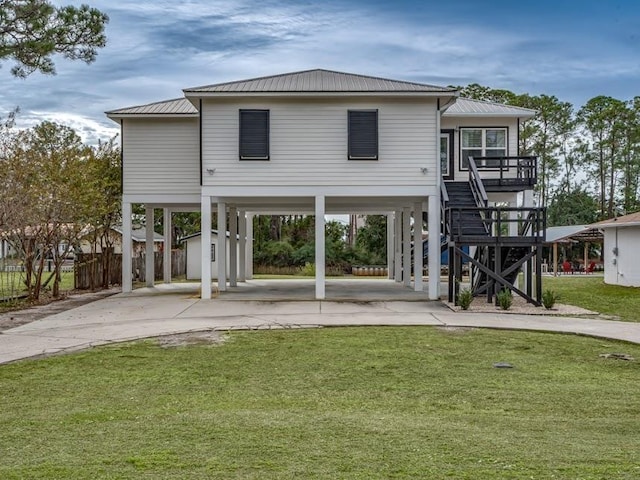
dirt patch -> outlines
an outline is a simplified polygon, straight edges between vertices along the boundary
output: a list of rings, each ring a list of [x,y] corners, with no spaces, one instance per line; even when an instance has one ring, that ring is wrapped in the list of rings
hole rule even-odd
[[[203,331],[199,332],[192,332],[180,334],[169,335],[158,337],[157,338],[158,345],[164,348],[171,348],[184,346],[201,345],[219,345],[224,343],[228,339],[227,335],[217,331]]]
[[[6,311],[0,314],[0,332],[13,328],[59,313],[72,309],[115,294],[120,292],[120,288],[112,288],[95,292],[72,292],[57,299],[49,296],[43,296],[38,303],[24,305],[13,310]]]
[[[526,300],[518,296],[514,296],[512,305],[509,310],[503,310],[492,303],[487,303],[486,297],[475,297],[470,307],[467,312],[493,313],[514,314],[574,316],[597,316],[597,312],[592,311],[572,305],[556,304],[553,308],[548,310],[543,307],[537,307],[532,304],[526,302]],[[460,306],[456,306],[452,303],[444,302],[450,309],[456,312],[463,311]]]
[[[463,335],[471,332],[476,329],[472,327],[445,326],[437,326],[436,328],[447,333],[449,333],[457,335]]]

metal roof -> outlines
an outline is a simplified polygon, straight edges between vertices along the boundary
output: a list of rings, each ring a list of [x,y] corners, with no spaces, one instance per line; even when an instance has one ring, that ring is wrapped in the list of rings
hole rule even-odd
[[[146,243],[146,228],[132,228],[131,232],[132,234],[132,240],[141,243]],[[154,243],[157,242],[164,242],[164,237],[154,231],[153,234],[153,239]],[[122,235],[122,227],[116,226],[111,229]]]
[[[310,93],[353,93],[357,92],[396,93],[449,93],[454,94],[458,91],[453,88],[403,81],[319,69],[303,71],[210,85],[184,89],[184,93]]]
[[[503,116],[526,117],[532,117],[536,114],[535,110],[491,102],[458,97],[455,103],[446,110],[443,115],[448,116]]]
[[[185,98],[179,98],[158,102],[113,110],[106,112],[108,116],[148,115],[159,115],[157,116],[169,115],[173,116],[175,115],[198,116],[198,111],[194,105]]]
[[[596,241],[602,239],[602,234],[591,226],[585,225],[574,225],[572,226],[560,226],[548,227],[546,230],[546,244],[561,243],[569,243],[579,241]]]
[[[598,228],[606,228],[623,227],[640,226],[640,211],[634,213],[602,221],[591,225],[591,227]]]

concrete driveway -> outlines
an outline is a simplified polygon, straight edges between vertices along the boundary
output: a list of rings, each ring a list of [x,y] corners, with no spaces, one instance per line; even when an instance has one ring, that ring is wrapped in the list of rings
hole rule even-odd
[[[192,285],[173,284],[169,286],[137,290],[130,294],[116,294],[0,333],[0,364],[31,357],[83,349],[98,345],[157,336],[197,331],[212,330],[295,328],[329,326],[449,326],[531,330],[573,333],[640,343],[640,323],[633,323],[581,318],[490,313],[469,313],[453,312],[440,302],[396,300],[360,301],[331,301],[299,300],[269,301],[252,299],[248,296],[239,301],[232,295],[225,295],[209,300],[200,300]]]

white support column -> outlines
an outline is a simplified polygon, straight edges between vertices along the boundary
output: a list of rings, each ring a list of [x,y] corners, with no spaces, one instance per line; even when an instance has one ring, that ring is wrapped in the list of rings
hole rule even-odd
[[[410,286],[411,278],[411,247],[410,243],[411,239],[411,227],[410,223],[411,211],[410,207],[403,207],[403,217],[402,221],[403,225],[403,249],[402,254],[403,276],[403,284],[406,286]]]
[[[394,278],[396,282],[402,282],[402,210],[396,210],[394,214],[394,248],[395,252],[394,257]]]
[[[440,262],[441,258],[440,251],[440,235],[441,237],[440,226],[441,220],[440,199],[439,195],[432,195],[428,197],[428,227],[429,237],[428,241],[429,255],[428,259],[429,279],[429,283],[428,287],[430,300],[438,300],[440,297],[440,273],[441,267]]]
[[[325,221],[324,217],[325,211],[325,196],[315,196],[315,268],[316,276],[315,274],[316,286],[315,284],[316,299],[320,300],[325,298]]]
[[[171,273],[172,269],[171,260],[171,246],[172,248],[171,239],[171,219],[172,217],[170,208],[164,208],[163,211],[163,283],[171,283]]]
[[[238,211],[239,227],[238,229],[239,233],[239,254],[238,277],[239,282],[246,282],[246,239],[247,223],[246,212],[242,210]]]
[[[229,232],[230,236],[229,249],[229,283],[231,287],[237,287],[238,260],[237,256],[238,250],[238,219],[236,207],[229,207]]]
[[[226,209],[226,203],[219,200],[217,210],[217,229],[218,233],[217,250],[216,254],[218,269],[218,290],[221,292],[226,290],[226,285],[227,271],[226,267],[227,261],[227,249],[226,234],[227,230],[226,221],[227,214]]]
[[[122,201],[122,206],[122,288],[123,293],[128,293],[132,291],[132,203]]]
[[[395,251],[394,242],[394,225],[395,227],[393,212],[388,212],[386,216],[387,220],[387,259],[388,279],[394,279],[394,255]]]
[[[246,246],[246,279],[251,280],[253,277],[253,222],[254,214],[247,214],[247,224],[246,235],[247,239]]]
[[[145,230],[146,234],[145,245],[145,282],[147,287],[154,287],[154,281],[155,272],[154,257],[154,209],[150,206],[145,206],[145,224],[146,222]]]
[[[423,282],[422,278],[423,268],[423,242],[422,238],[423,234],[423,230],[422,225],[423,225],[422,212],[423,212],[422,203],[416,203],[414,207],[414,290],[418,292],[423,291]]]
[[[211,198],[208,196],[202,196],[201,199],[201,299],[211,299],[211,282],[212,274],[211,269],[212,263],[211,252],[212,238],[211,234],[212,218],[212,211]]]

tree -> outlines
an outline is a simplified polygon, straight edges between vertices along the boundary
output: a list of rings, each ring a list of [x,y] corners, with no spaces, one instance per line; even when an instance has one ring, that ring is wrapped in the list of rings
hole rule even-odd
[[[387,248],[386,244],[387,240],[387,218],[383,215],[367,215],[365,221],[365,225],[358,230],[356,240],[356,247],[366,253],[370,263],[379,265],[386,264]]]
[[[620,171],[623,164],[622,158],[627,147],[624,142],[628,139],[625,133],[629,126],[630,117],[628,108],[625,102],[611,97],[603,96],[598,96],[589,100],[578,112],[578,119],[583,128],[583,135],[587,138],[592,154],[587,154],[584,159],[585,166],[597,179],[596,190],[599,196],[601,217],[612,217],[614,214],[616,187],[620,177]]]
[[[76,246],[87,233],[87,229],[98,232],[117,221],[120,192],[119,152],[112,140],[93,149],[83,144],[79,136],[71,128],[50,122],[43,122],[33,128],[16,133],[4,151],[0,173],[0,188],[3,192],[2,203],[12,207],[5,211],[4,229],[8,234],[8,239],[21,258],[25,269],[25,285],[30,298],[37,300],[43,287],[53,280],[53,295],[58,296],[62,265],[72,246]],[[52,261],[54,269],[53,275],[44,281],[44,265]]]
[[[598,220],[599,212],[598,202],[588,191],[581,189],[577,189],[570,192],[559,191],[552,197],[547,210],[547,221],[549,226],[576,225],[588,225],[594,223]]]
[[[557,177],[562,163],[570,160],[568,139],[574,132],[573,106],[568,102],[562,102],[554,96],[545,95],[531,96],[526,94],[518,97],[517,102],[521,106],[535,110],[537,115],[527,122],[520,137],[527,142],[529,150],[521,151],[522,155],[535,154],[538,158],[538,179],[537,188],[539,196],[540,206],[546,206],[548,198],[553,186],[551,181]]]
[[[97,57],[97,49],[106,46],[106,39],[104,28],[109,19],[107,15],[84,4],[79,7],[69,6],[56,7],[46,0],[0,0],[0,59],[12,59],[18,63],[10,71],[17,77],[24,78],[36,71],[46,74],[56,74],[52,55],[59,54],[71,60],[80,60],[90,64]]]

